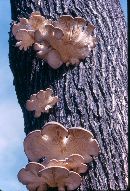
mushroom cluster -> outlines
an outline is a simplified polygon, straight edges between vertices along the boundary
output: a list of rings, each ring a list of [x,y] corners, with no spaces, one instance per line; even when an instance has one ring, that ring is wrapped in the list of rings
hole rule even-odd
[[[32,46],[35,41],[35,31],[37,30],[44,31],[44,28],[45,24],[50,24],[51,22],[51,21],[46,19],[42,16],[41,16],[39,12],[32,12],[32,13],[29,19],[24,18],[20,18],[20,22],[16,24],[15,22],[12,28],[12,32],[18,42],[17,41],[16,46],[18,46],[20,50],[24,49],[25,51],[31,46]]]
[[[50,187],[57,187],[59,191],[72,190],[76,189],[81,184],[81,173],[85,173],[88,168],[87,164],[93,160],[94,156],[97,156],[99,152],[99,146],[97,142],[93,137],[92,133],[80,127],[75,127],[67,129],[59,123],[55,122],[49,122],[43,126],[42,130],[36,130],[29,133],[24,141],[24,150],[30,162],[27,166],[19,171],[18,176],[19,181],[25,185],[29,191],[46,191]],[[96,37],[91,35],[95,27],[91,23],[80,17],[73,17],[69,15],[63,15],[56,21],[46,19],[38,12],[33,12],[29,19],[21,18],[19,23],[13,23],[12,32],[17,41],[16,46],[26,51],[31,46],[33,46],[39,58],[46,60],[53,69],[58,69],[64,62],[67,66],[70,64],[75,65],[79,64],[81,60],[87,57],[96,44]],[[58,101],[58,96],[53,96],[53,92],[49,87],[45,91],[41,90],[36,94],[31,95],[30,99],[26,103],[26,109],[29,111],[34,111],[34,117],[41,117],[41,113],[48,112]]]
[[[65,188],[67,188],[67,190],[73,190],[77,188],[80,184],[81,182],[81,178],[79,174],[75,172],[69,170],[63,167],[47,167],[47,168],[41,164],[34,162],[30,162],[26,167],[21,169],[18,174],[18,178],[20,182],[21,182],[25,185],[29,191],[36,191],[34,190],[41,191],[46,191],[48,187],[57,187],[58,189],[58,191],[65,191]]]
[[[71,65],[78,64],[79,64],[81,59],[85,59],[89,54],[91,50],[95,47],[96,43],[96,37],[92,36],[91,34],[93,31],[95,27],[88,21],[80,17],[77,17],[73,18],[72,16],[68,15],[64,15],[60,17],[57,21],[53,21],[45,19],[43,16],[41,16],[39,12],[33,12],[30,17],[29,19],[21,18],[19,23],[13,25],[12,31],[17,41],[16,46],[17,46],[21,49],[28,50],[26,49],[34,44],[34,49],[37,53],[37,56],[47,61],[50,66],[55,69],[59,68],[63,63],[66,63],[66,65],[73,64]]]
[[[64,191],[66,186],[70,190],[76,189],[80,185],[81,181],[81,176],[78,174],[86,172],[87,168],[87,163],[93,160],[93,157],[98,155],[99,151],[99,146],[97,142],[93,137],[92,133],[80,127],[75,127],[67,129],[59,123],[55,122],[48,122],[43,126],[42,130],[35,130],[28,134],[24,141],[24,150],[29,160],[33,162],[28,164],[31,165],[31,169],[27,167],[21,170],[18,174],[19,181],[26,185],[28,189],[29,188],[37,187],[42,190],[44,185],[46,191],[47,186],[54,187],[58,186],[58,190]],[[72,181],[72,177],[76,177],[74,178],[78,180],[74,182]],[[31,174],[33,170],[36,178]],[[41,160],[41,164],[37,163]],[[34,169],[32,168],[34,164]],[[36,168],[38,168],[37,173]],[[48,175],[45,174],[48,173]],[[35,179],[35,181],[32,180]],[[55,184],[54,182],[55,179]]]
[[[35,111],[35,113],[34,117],[38,118],[39,117],[42,115],[40,114],[45,112],[48,113],[50,108],[52,108],[58,101],[58,97],[56,96],[52,96],[53,92],[52,89],[48,88],[45,91],[41,90],[36,94],[34,94],[30,96],[30,100],[27,100],[26,105],[26,109],[29,111]]]

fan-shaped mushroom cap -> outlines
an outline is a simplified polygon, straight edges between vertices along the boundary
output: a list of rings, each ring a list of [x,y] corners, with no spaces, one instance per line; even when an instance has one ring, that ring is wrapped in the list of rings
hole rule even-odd
[[[80,184],[81,183],[81,179],[80,175],[72,171],[70,171],[63,167],[49,167],[45,169],[44,169],[39,172],[39,175],[44,179],[48,186],[49,185],[51,187],[58,187],[58,191],[65,191],[65,187],[67,187],[67,190],[73,190],[77,188]]]
[[[80,184],[81,183],[81,179],[80,175],[63,167],[50,167],[46,168],[42,165],[37,163],[29,163],[27,166],[19,171],[18,176],[19,181],[25,185],[29,191],[36,191],[34,190],[42,191],[46,191],[48,186],[51,187],[58,187],[58,190],[61,191],[65,191],[65,187],[69,188],[67,189],[69,190],[73,190],[77,188]]]
[[[99,147],[97,142],[93,137],[92,133],[84,129],[80,128],[71,128],[67,130],[66,128],[59,123],[55,122],[50,122],[46,124],[45,125],[41,131],[34,131],[29,134],[25,139],[24,142],[24,146],[25,152],[28,158],[32,161],[38,161],[41,157],[46,157],[47,161],[51,160],[52,159],[63,160],[73,154],[77,154],[81,155],[84,159],[85,163],[89,163],[92,159],[91,155],[92,156],[97,156],[99,151]]]
[[[76,128],[70,128],[68,131],[68,140],[67,144],[69,145],[69,152],[76,154],[77,153],[84,157],[86,163],[90,162],[91,160],[92,162],[92,157],[90,156],[97,156],[99,152],[99,147],[97,142],[94,138],[93,140],[93,136],[91,132],[79,127],[74,127]],[[70,146],[72,143],[73,145],[73,147]]]
[[[26,30],[26,39],[25,37],[21,39],[21,41],[16,44],[21,49],[28,50],[26,49],[34,43],[39,43],[39,46],[35,44],[34,48],[37,52],[37,56],[41,58],[41,59],[45,59],[52,68],[56,69],[60,67],[63,63],[66,63],[67,65],[72,64],[79,64],[81,59],[85,59],[89,54],[92,49],[96,46],[96,38],[92,36],[91,35],[95,27],[90,23],[83,18],[79,17],[77,17],[73,18],[73,17],[69,15],[65,15],[61,16],[58,20],[54,22],[50,20],[45,19],[43,16],[41,16],[40,12],[33,12],[30,17],[29,19],[21,18],[19,23],[17,24],[15,23],[12,29],[13,33],[17,40],[19,40],[16,35],[21,34],[20,30]],[[31,34],[30,36],[29,30],[33,30],[33,39],[31,39]],[[43,48],[43,43],[48,44],[44,47],[44,51]]]
[[[40,12],[33,12],[30,17],[29,19],[29,23],[34,30],[37,30],[43,27],[44,24],[48,22],[48,20],[47,20],[42,16],[41,16]]]
[[[47,38],[52,38],[50,40],[53,40],[54,36],[57,40],[60,40],[63,36],[64,35],[62,30],[60,28],[56,27],[55,27],[51,24],[46,24],[45,26],[45,30],[46,28],[48,35],[47,33],[46,39],[49,40],[49,39]]]
[[[58,98],[57,96],[52,96],[53,92],[50,88],[47,88],[46,91],[41,90],[36,94],[31,95],[30,100],[27,100],[26,105],[26,109],[30,111],[34,111],[35,109],[35,117],[40,117],[42,111],[44,114],[44,112],[48,112],[50,108],[52,108],[54,104],[55,106],[56,102],[57,104]]]
[[[49,25],[45,26],[47,31],[46,36],[47,41],[50,43],[51,47],[57,51],[60,55],[61,59],[64,63],[68,63],[77,64],[79,63],[80,59],[83,59],[88,56],[89,53],[91,49],[95,46],[96,42],[95,37],[93,37],[90,35],[94,28],[89,24],[87,28],[86,23],[87,23],[84,18],[79,17],[73,18],[72,16],[66,15],[65,16],[61,16],[58,20],[53,23],[53,25]],[[54,34],[54,32],[56,28],[60,30],[59,33],[61,33],[61,38],[60,36],[59,41]],[[86,30],[85,28],[86,25]]]
[[[53,159],[48,162],[48,164],[47,164],[43,162],[42,164],[48,167],[53,167],[57,166],[64,167],[70,170],[72,170],[78,173],[78,174],[86,172],[86,171],[88,168],[86,164],[84,164],[85,162],[84,158],[81,155],[77,154],[73,154],[71,155],[67,158],[66,158],[63,160],[59,160]]]
[[[54,122],[48,122],[44,127],[44,131],[37,130],[32,132],[28,134],[29,135],[25,138],[24,145],[25,152],[28,158],[32,161],[37,161],[41,158],[46,157],[47,161],[51,159],[52,159],[56,158],[52,156],[54,156],[61,153],[61,150],[60,145],[64,144],[63,143],[62,137],[65,137],[67,134],[67,130],[61,124]]]
[[[27,188],[31,191],[33,191],[37,189],[38,191],[42,191],[42,190],[46,189],[46,184],[43,184],[42,178],[39,175],[39,171],[43,170],[45,167],[43,165],[33,162],[32,162],[28,164],[27,165],[26,167],[21,169],[18,174],[17,176],[19,181],[23,184],[27,186]]]
[[[86,172],[88,168],[86,164],[84,164],[85,162],[85,160],[81,155],[77,154],[73,154],[69,156],[66,160],[67,164],[66,168],[67,168],[76,172],[80,174],[81,173],[82,173]]]
[[[21,29],[24,29],[28,30],[28,19],[24,18],[20,18],[20,22],[16,24],[15,22],[12,28],[12,32],[14,36],[15,36],[17,32]]]
[[[35,42],[38,43],[39,43],[43,42],[44,38],[44,37],[41,31],[40,30],[36,30],[34,34]],[[34,50],[37,50],[35,48],[34,46]],[[39,45],[40,45],[41,44],[39,44]]]
[[[74,18],[72,16],[68,15],[63,15],[58,19],[58,21],[54,23],[56,23],[55,26],[61,26],[59,27],[63,30],[67,30],[67,31],[71,29],[69,28],[72,28],[74,24]]]
[[[31,46],[34,42],[34,31],[32,30],[20,29],[16,34],[15,36],[16,40],[20,41],[16,43],[16,47],[17,45],[21,51],[21,49],[27,50],[29,46]]]
[[[75,17],[74,20],[78,27],[79,26],[86,26],[87,21],[83,18],[79,17]]]
[[[51,22],[51,21],[46,19],[42,16],[41,16],[39,12],[32,12],[32,13],[29,19],[21,18],[20,17],[20,22],[16,24],[15,22],[12,28],[12,32],[16,39],[19,41],[19,37],[21,41],[19,42],[17,42],[16,46],[19,46],[20,50],[22,49],[27,50],[28,47],[32,45],[35,41],[36,39],[36,35],[35,35],[34,34],[36,30],[38,30],[43,33],[45,33],[45,27],[44,29],[45,24],[50,24]],[[33,32],[33,38],[32,39],[32,34],[30,34],[30,31]],[[35,37],[34,39],[34,35]]]

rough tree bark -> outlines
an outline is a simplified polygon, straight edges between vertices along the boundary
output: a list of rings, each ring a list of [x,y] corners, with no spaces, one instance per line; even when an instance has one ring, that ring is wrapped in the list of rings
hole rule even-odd
[[[35,53],[31,47],[28,51],[20,51],[15,45],[16,41],[11,32],[10,31],[9,48],[9,53],[10,67],[14,76],[14,84],[19,104],[20,104],[23,114],[26,134],[36,129],[40,129],[47,121],[56,121],[61,123],[68,128],[74,126],[80,126],[91,131],[99,143],[101,152],[98,158],[91,162],[89,172],[85,174],[79,190],[126,190],[127,186],[127,100],[127,33],[125,20],[120,5],[119,0],[34,0],[11,0],[12,21],[18,21],[19,17],[24,17],[28,18],[32,11],[39,10],[41,14],[47,18],[55,19],[64,14],[69,14],[73,16],[80,16],[90,21],[96,28],[95,33],[98,38],[98,43],[96,47],[91,53],[89,58],[87,58],[76,67],[69,66],[68,68],[64,65],[60,68],[56,70],[51,69],[46,62],[37,58]],[[32,113],[27,111],[25,107],[26,100],[29,99],[30,95],[48,87],[52,88],[55,94],[60,98],[60,102],[53,108],[49,114],[44,114],[38,119],[34,118]]]

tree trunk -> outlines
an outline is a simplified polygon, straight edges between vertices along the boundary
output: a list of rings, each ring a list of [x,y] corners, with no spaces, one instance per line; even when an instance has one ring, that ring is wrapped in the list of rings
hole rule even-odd
[[[68,128],[75,126],[80,126],[92,132],[99,143],[100,147],[100,153],[97,159],[89,164],[89,171],[84,175],[82,183],[79,189],[83,191],[90,190],[127,190],[127,33],[125,20],[120,5],[119,0],[33,0],[11,0],[11,4],[12,20],[17,22],[20,17],[24,17],[28,18],[32,12],[37,10],[41,12],[41,14],[47,18],[55,20],[61,15],[69,14],[69,15],[82,17],[91,22],[96,28],[94,33],[98,38],[98,43],[96,47],[87,58],[76,67],[71,66],[67,67],[63,65],[57,70],[52,69],[46,62],[36,57],[35,51],[31,48],[26,51],[21,51],[15,46],[16,40],[10,31],[9,48],[9,53],[10,67],[14,76],[14,84],[18,100],[22,110],[24,119],[25,131],[26,134],[37,129],[41,129],[44,124],[49,121],[56,121],[61,123]],[[40,90],[44,90],[49,87],[54,90],[54,95],[58,95],[60,102],[47,114],[42,114],[40,118],[34,118],[32,112],[27,111],[25,107],[26,100],[30,98],[30,95],[36,93]]]

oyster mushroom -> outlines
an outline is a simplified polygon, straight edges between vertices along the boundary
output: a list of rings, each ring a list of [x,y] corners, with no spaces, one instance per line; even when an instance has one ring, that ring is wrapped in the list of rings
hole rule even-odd
[[[49,37],[49,41],[55,41],[55,37],[58,41],[59,40],[62,38],[63,34],[62,30],[58,29],[60,28],[55,28],[53,25],[49,24],[47,25],[45,25],[45,30],[46,28],[47,32],[42,34],[39,30],[35,32],[35,40],[39,43],[35,43],[34,45],[34,49],[37,51],[37,55],[38,57],[43,59],[47,61],[50,66],[54,69],[56,69],[60,67],[63,63],[59,53],[49,45],[48,41],[48,37]]]
[[[58,187],[58,191],[65,191],[65,187],[67,187],[67,190],[73,190],[75,189],[80,185],[81,181],[81,176],[78,174],[63,167],[49,167],[47,168],[46,168],[40,171],[39,174],[44,180],[49,187]]]
[[[72,16],[66,15],[67,16],[62,16],[57,20],[59,21],[54,22],[54,26],[50,25],[45,25],[46,31],[47,29],[46,38],[47,40],[53,49],[54,49],[60,54],[61,60],[65,63],[77,64],[79,63],[81,59],[83,59],[88,56],[91,50],[96,44],[96,38],[92,36],[91,37],[91,32],[92,32],[94,28],[92,28],[93,25],[90,26],[90,23],[87,28],[86,24],[88,23],[84,19],[79,17],[73,18]],[[59,28],[61,32],[60,31],[61,35],[63,33],[59,39],[58,40],[54,34],[54,32],[57,27],[57,29]]]
[[[32,162],[28,164],[27,164],[25,168],[22,168],[19,172],[17,176],[19,181],[23,184],[26,185],[26,186],[29,191],[33,191],[37,190],[40,191],[47,190],[47,185],[45,183],[44,184],[42,179],[39,175],[39,171],[43,170],[45,167],[42,165],[38,163]]]
[[[61,191],[65,191],[65,187],[67,187],[67,190],[73,190],[77,188],[80,184],[81,183],[81,179],[80,175],[63,167],[50,167],[46,168],[42,165],[37,163],[29,163],[27,166],[19,171],[18,176],[19,181],[26,186],[29,191],[36,191],[34,190],[41,191],[46,191],[48,187],[58,187],[58,190]]]
[[[15,36],[16,40],[20,41],[16,43],[16,46],[18,46],[20,50],[25,49],[23,50],[27,50],[30,45],[31,47],[34,42],[34,31],[32,30],[21,29],[19,32],[17,32]]]
[[[12,32],[14,36],[15,36],[18,31],[22,29],[24,29],[28,30],[29,29],[28,26],[29,22],[28,24],[28,19],[24,18],[20,18],[20,20],[19,18],[20,22],[16,24],[16,22],[14,22],[14,24],[12,28]]]
[[[77,127],[68,129],[68,130],[62,125],[60,123],[54,122],[50,122],[46,124],[45,124],[42,130],[37,130],[32,132],[25,138],[24,143],[24,149],[27,156],[31,161],[40,161],[38,160],[44,157],[46,158],[46,162],[42,164],[46,166],[49,162],[49,161],[53,159],[60,160],[65,160],[65,164],[66,162],[66,158],[68,158],[68,166],[64,165],[69,169],[70,169],[72,164],[74,169],[78,169],[79,166],[79,171],[82,163],[88,163],[93,160],[93,156],[97,156],[99,152],[99,147],[97,142],[93,137],[92,133],[82,128]],[[76,165],[74,161],[74,157],[81,158],[82,158],[80,164]]]
[[[59,97],[55,96],[56,97],[52,96],[53,92],[50,88],[47,88],[46,91],[41,90],[36,94],[31,95],[30,100],[27,100],[26,105],[26,109],[29,111],[35,111],[35,113],[34,117],[40,117],[42,112],[44,113],[45,112],[47,113],[49,110],[51,108],[57,103],[58,99],[58,98]]]
[[[22,34],[22,33],[24,29],[24,34],[21,38],[20,36],[20,42],[17,42],[16,47],[17,45],[21,49],[27,50],[27,48],[33,45],[34,42],[34,50],[38,51],[37,52],[37,56],[41,58],[41,59],[45,59],[52,68],[56,69],[60,67],[63,63],[66,63],[66,65],[73,64],[71,65],[79,64],[81,59],[85,59],[89,54],[91,50],[95,47],[97,41],[95,37],[91,35],[95,27],[90,23],[84,19],[80,17],[77,17],[73,18],[72,16],[68,15],[64,15],[60,17],[57,21],[53,21],[45,19],[39,12],[33,12],[30,17],[29,19],[21,18],[19,23],[15,23],[12,29],[13,34],[17,40],[19,41],[19,37],[16,37],[18,34]],[[33,35],[29,33],[30,29],[33,33]]]
[[[48,47],[46,43],[38,44],[40,43],[35,43],[34,46],[34,48],[37,52],[37,56],[42,59],[46,59],[47,55],[52,49],[49,47]]]
[[[72,16],[66,15],[62,15],[57,21],[53,22],[50,24],[45,24],[45,28],[46,32],[42,33],[41,31],[37,31],[35,35],[36,40],[38,43],[47,42],[51,48],[50,52],[47,53],[47,55],[42,54],[42,50],[40,49],[36,51],[38,51],[37,55],[41,58],[45,59],[52,68],[56,69],[60,67],[63,63],[75,65],[79,64],[81,59],[85,59],[89,54],[91,50],[95,47],[96,43],[96,38],[92,36],[91,35],[95,27],[87,21],[84,19],[80,17],[73,18]]]
[[[40,12],[36,11],[37,12],[32,12],[32,13],[29,19],[29,24],[31,27],[32,28],[36,31],[37,30],[44,30],[41,28],[44,28],[44,25],[50,22],[49,20],[45,19],[45,17],[41,16]]]
[[[24,18],[20,18],[20,22],[16,24],[15,22],[12,28],[12,32],[18,42],[17,41],[16,46],[18,46],[20,50],[23,49],[26,51],[35,41],[35,35],[34,35],[36,30],[41,30],[43,34],[45,29],[44,26],[46,24],[52,23],[51,22],[51,21],[46,19],[42,16],[41,16],[39,12],[32,12],[32,13],[29,19]]]
[[[53,41],[55,40],[55,38],[58,40],[62,39],[62,38],[64,35],[63,31],[59,28],[57,27],[55,27],[51,24],[47,24],[46,23],[45,28],[47,31],[47,32],[44,38],[48,41],[54,40]]]
[[[47,55],[46,59],[47,59],[48,64],[54,69],[56,69],[60,67],[63,63],[61,59],[60,54],[55,50],[51,50]]]
[[[84,164],[85,162],[84,158],[80,155],[78,154],[74,154],[70,155],[67,159],[66,157],[64,160],[59,160],[53,159],[49,161],[47,165],[45,164],[47,167],[58,166],[65,167],[70,170],[72,170],[78,173],[78,174],[86,172],[86,171],[88,168],[86,164]],[[44,161],[42,164],[44,165]]]

